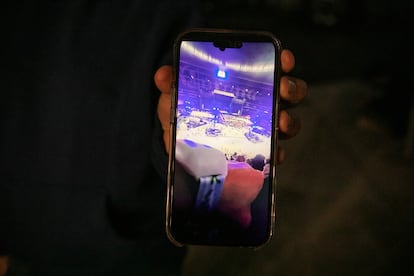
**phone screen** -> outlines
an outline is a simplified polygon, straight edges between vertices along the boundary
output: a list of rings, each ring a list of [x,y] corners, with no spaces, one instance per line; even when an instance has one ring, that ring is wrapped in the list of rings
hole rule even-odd
[[[277,120],[278,90],[276,82],[279,50],[278,45],[273,39],[250,40],[244,36],[234,36],[221,40],[208,40],[181,39],[177,45],[176,84],[174,103],[172,141],[170,165],[170,196],[167,222],[169,237],[180,244],[247,246],[257,246],[266,242],[271,236],[274,201],[275,163],[275,152],[277,148]]]

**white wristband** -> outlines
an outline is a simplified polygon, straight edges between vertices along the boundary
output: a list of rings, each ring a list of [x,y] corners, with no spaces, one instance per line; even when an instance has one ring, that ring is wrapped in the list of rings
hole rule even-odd
[[[205,176],[220,175],[227,175],[227,161],[225,157],[224,153],[219,150],[206,145],[197,143],[190,140],[184,139],[176,141],[175,156],[176,160],[181,164],[190,175],[194,176],[197,180],[201,177]]]
[[[183,166],[187,173],[193,176],[199,183],[199,187],[195,204],[195,209],[201,211],[212,211],[217,207],[221,194],[225,178],[227,174],[227,161],[224,154],[219,150],[203,144],[200,144],[190,140],[176,140],[175,156],[176,160]]]

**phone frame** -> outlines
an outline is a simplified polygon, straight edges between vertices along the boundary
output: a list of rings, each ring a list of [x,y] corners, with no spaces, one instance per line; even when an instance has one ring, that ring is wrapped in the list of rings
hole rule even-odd
[[[174,181],[175,155],[175,151],[177,119],[177,109],[179,74],[180,52],[180,46],[182,41],[205,41],[205,42],[226,40],[227,39],[245,42],[271,42],[275,48],[275,64],[274,69],[272,117],[273,126],[271,132],[271,146],[270,153],[271,159],[269,191],[270,218],[269,216],[268,235],[267,240],[260,244],[250,245],[239,244],[238,247],[250,247],[256,249],[260,248],[267,244],[273,236],[276,219],[276,194],[277,172],[277,162],[279,138],[279,134],[278,117],[280,105],[280,100],[279,91],[280,87],[281,65],[280,56],[282,49],[281,41],[275,37],[273,33],[267,31],[247,30],[220,29],[204,28],[197,28],[195,29],[190,29],[179,34],[176,39],[173,46],[173,78],[171,104],[170,125],[170,137],[168,165],[167,193],[166,206],[166,219],[165,223],[167,236],[172,243],[180,247],[186,245],[208,245],[210,244],[189,243],[183,242],[176,239],[171,231],[171,227],[173,219]]]

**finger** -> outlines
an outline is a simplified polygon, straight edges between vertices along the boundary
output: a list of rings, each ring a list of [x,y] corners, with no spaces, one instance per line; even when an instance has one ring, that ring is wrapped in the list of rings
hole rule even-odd
[[[283,139],[288,139],[295,136],[299,131],[301,127],[301,123],[298,117],[294,114],[285,110],[281,110],[279,114],[279,122],[280,138]]]
[[[156,72],[154,76],[154,81],[157,87],[161,93],[159,98],[157,110],[158,117],[161,123],[163,131],[163,139],[165,146],[166,152],[169,152],[169,140],[170,120],[171,98],[172,71],[171,66],[161,66]]]
[[[283,49],[281,53],[281,63],[282,71],[286,73],[290,72],[294,68],[295,64],[295,58],[293,54],[290,50],[286,49]]]
[[[161,66],[156,72],[154,76],[154,80],[157,87],[161,93],[159,98],[157,111],[159,119],[161,123],[163,130],[165,131],[169,129],[170,112],[171,106],[171,90],[172,74],[172,70],[170,66]]]
[[[156,72],[154,76],[154,81],[157,87],[162,94],[170,94],[171,92],[171,87],[173,76],[172,71],[172,67],[168,65],[164,65],[159,68]]]
[[[280,82],[280,95],[282,102],[283,100],[285,104],[291,105],[295,105],[299,103],[306,97],[308,90],[307,84],[304,80],[297,78],[289,76],[282,76]]]

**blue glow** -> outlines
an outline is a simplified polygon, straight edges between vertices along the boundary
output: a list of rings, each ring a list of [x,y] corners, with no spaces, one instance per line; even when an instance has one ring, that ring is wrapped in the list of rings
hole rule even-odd
[[[216,72],[216,77],[222,79],[227,79],[227,72],[221,69],[217,69]]]
[[[189,146],[193,148],[197,147],[198,146],[196,142],[195,144],[195,142],[191,140],[185,139],[184,142]]]
[[[193,141],[188,139],[185,139],[183,140],[186,145],[192,148],[203,147],[207,148],[211,148],[211,146],[202,144],[199,144]]]

